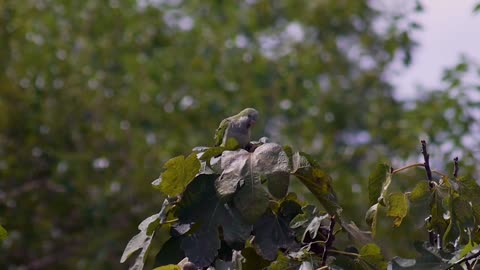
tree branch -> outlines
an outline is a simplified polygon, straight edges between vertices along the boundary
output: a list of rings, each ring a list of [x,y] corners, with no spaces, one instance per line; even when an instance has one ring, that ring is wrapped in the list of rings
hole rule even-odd
[[[424,166],[426,171],[428,182],[432,181],[432,172],[430,168],[429,159],[429,154],[427,151],[427,145],[425,140],[421,140],[422,148],[422,152],[424,159]]]
[[[458,175],[459,166],[458,161],[459,160],[458,157],[455,157],[454,160],[454,169],[453,176],[456,178]]]

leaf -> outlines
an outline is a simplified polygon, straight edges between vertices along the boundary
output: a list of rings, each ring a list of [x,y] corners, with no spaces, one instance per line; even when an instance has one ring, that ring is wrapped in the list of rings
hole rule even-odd
[[[288,173],[281,172],[267,176],[267,185],[269,193],[275,197],[275,198],[280,199],[284,197],[287,194],[290,182],[290,176]]]
[[[370,205],[380,202],[380,198],[381,198],[384,192],[390,183],[389,179],[390,173],[390,165],[383,163],[377,165],[375,169],[370,175],[368,179],[368,183],[369,199]]]
[[[244,219],[251,224],[255,223],[263,214],[267,209],[269,205],[269,198],[268,193],[262,185],[255,184],[257,180],[252,179],[245,184],[234,197],[234,204],[241,214]]]
[[[7,238],[8,234],[5,228],[1,225],[0,226],[0,240],[5,240]]]
[[[175,264],[172,264],[168,265],[162,266],[152,269],[155,270],[181,270],[183,269],[179,266]]]
[[[374,266],[373,269],[377,269],[379,270],[383,269],[387,269],[387,262],[385,261],[380,249],[376,244],[371,243],[366,245],[361,248],[359,253],[360,255],[360,259],[370,266]],[[366,268],[369,269],[371,268]]]
[[[158,252],[165,242],[167,242],[170,237],[169,230],[170,230],[169,226],[163,226],[158,229],[150,236],[146,234],[146,228],[138,234],[132,238],[125,249],[121,259],[121,264],[136,251],[141,249],[140,253],[137,257],[133,265],[128,269],[133,270],[142,270],[146,264],[148,265],[152,263],[154,259]]]
[[[220,177],[216,179],[215,184],[217,192],[222,199],[229,200],[234,193],[234,205],[248,222],[253,223],[260,218],[267,208],[269,203],[269,194],[262,185],[263,179],[272,179],[280,175],[287,176],[290,171],[289,160],[287,155],[279,144],[267,143],[259,146],[252,154],[242,149],[235,151],[225,151],[221,157],[221,163],[222,173]],[[278,185],[281,189],[273,191],[279,195],[283,195],[288,187],[288,177],[284,177],[278,181],[284,181]],[[285,187],[285,180],[287,181]]]
[[[214,185],[215,177],[211,175],[201,175],[188,185],[180,202],[177,206],[177,215],[181,224],[187,224],[194,223],[192,233],[182,240],[181,246],[190,261],[200,267],[208,266],[215,258],[220,247],[220,236],[218,232],[219,227],[222,228],[223,238],[229,246],[241,249],[251,233],[252,228],[242,220],[241,216],[236,209],[232,208],[220,200],[216,195],[216,191]]]
[[[312,219],[305,230],[302,238],[302,242],[303,242],[307,233],[308,233],[311,239],[315,239],[319,230],[322,226],[327,227],[330,223],[330,216],[328,214],[321,216],[317,216]]]
[[[397,193],[393,193],[388,197],[388,201],[387,216],[395,218],[394,219],[394,226],[397,227],[401,225],[403,218],[407,215],[408,209],[408,201],[406,195],[403,193],[399,192]]]
[[[200,170],[200,163],[194,152],[186,158],[183,156],[179,156],[171,159],[165,163],[164,168],[165,170],[162,174],[158,181],[154,181],[153,185],[163,193],[168,196],[176,196],[182,193],[190,181],[192,181]]]
[[[254,248],[250,247],[247,247],[241,251],[241,255],[246,259],[244,260],[243,260],[241,269],[244,270],[252,270],[263,269],[269,266],[270,262],[264,259],[260,256],[257,253]]]
[[[378,204],[380,203],[375,203],[377,204],[372,205],[367,212],[365,218],[366,223],[371,227],[372,235],[374,238],[376,234],[377,221],[378,217],[378,207],[384,207]]]
[[[181,246],[189,260],[197,266],[201,268],[209,266],[215,259],[215,258],[218,253],[218,249],[220,249],[220,241],[217,229],[208,225],[204,225],[204,229],[201,230],[187,237],[182,241]]]
[[[151,236],[149,236],[144,232],[146,231],[141,231],[130,240],[127,245],[122,255],[120,262],[123,263],[136,251],[143,248],[147,245],[148,245],[150,240],[151,240]]]
[[[410,201],[415,202],[421,200],[425,198],[428,198],[428,195],[430,195],[430,188],[428,183],[426,182],[428,181],[420,181],[415,187],[410,194],[410,198],[409,196]]]
[[[250,160],[251,154],[243,149],[240,149],[236,151],[226,151],[222,154],[221,159],[221,164],[222,174],[215,181],[215,187],[217,192],[221,198],[228,198],[236,192],[239,187],[243,186],[245,182],[248,178],[252,177],[251,173],[251,167]]]
[[[253,232],[255,236],[254,245],[258,250],[260,255],[264,258],[271,261],[275,259],[277,255],[277,251],[281,248],[289,249],[296,246],[294,231],[290,229],[288,225],[290,221],[285,219],[281,216],[275,214],[271,212],[267,212],[262,217],[254,226]]]
[[[294,174],[309,190],[319,201],[325,209],[330,215],[339,215],[342,209],[338,204],[338,201],[335,193],[332,187],[332,180],[329,175],[324,172],[309,161],[308,162],[307,158],[298,153],[295,153],[292,158],[293,167],[292,171]]]
[[[279,270],[294,269],[298,269],[302,263],[295,260],[290,259],[280,252],[278,252],[278,255],[275,261],[274,261],[268,266],[267,270]]]

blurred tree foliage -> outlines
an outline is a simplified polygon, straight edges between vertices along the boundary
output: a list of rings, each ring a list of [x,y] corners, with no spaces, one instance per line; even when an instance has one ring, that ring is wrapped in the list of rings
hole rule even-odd
[[[456,93],[461,93],[460,82],[455,83],[455,74],[465,72],[463,66],[454,68],[445,81],[453,83],[447,92],[425,92],[421,100],[407,102],[396,99],[389,81],[391,63],[401,60],[408,66],[415,43],[409,36],[419,27],[409,16],[422,10],[420,3],[395,9],[376,8],[370,1],[324,0],[305,1],[291,0],[280,1],[258,0],[239,1],[123,0],[96,1],[36,0],[0,0],[0,222],[9,232],[9,237],[0,244],[0,268],[53,269],[121,269],[119,259],[126,242],[135,231],[138,222],[157,209],[162,200],[150,187],[150,181],[159,176],[161,164],[169,157],[189,151],[191,146],[212,144],[214,131],[220,120],[248,106],[258,108],[262,119],[254,131],[254,138],[266,136],[312,153],[334,178],[334,184],[345,212],[362,226],[364,209],[354,209],[360,202],[367,207],[366,181],[374,163],[387,156],[404,160],[411,157],[421,134],[439,143],[453,142],[451,147],[462,147],[461,137],[471,129],[471,118],[467,118]]]

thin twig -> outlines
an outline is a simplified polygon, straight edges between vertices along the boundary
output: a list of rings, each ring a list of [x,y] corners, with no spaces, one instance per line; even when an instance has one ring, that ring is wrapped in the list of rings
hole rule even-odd
[[[330,220],[331,220],[328,232],[327,239],[326,239],[322,257],[322,265],[320,266],[325,266],[328,253],[328,250],[332,245],[334,238],[334,232],[335,220],[335,216],[331,216]]]
[[[458,157],[455,157],[454,160],[454,169],[453,176],[456,178],[458,175],[459,166],[458,161],[459,160]]]

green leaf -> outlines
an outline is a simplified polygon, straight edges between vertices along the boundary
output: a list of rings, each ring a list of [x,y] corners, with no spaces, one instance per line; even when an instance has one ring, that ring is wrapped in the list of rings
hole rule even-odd
[[[250,247],[244,248],[241,252],[242,256],[246,259],[242,262],[242,266],[241,269],[244,270],[252,270],[263,269],[269,266],[270,262],[264,259],[260,256],[257,253],[254,248]]]
[[[130,240],[122,255],[120,262],[122,263],[126,261],[135,251],[141,249],[140,253],[137,257],[133,265],[128,269],[133,270],[143,270],[145,265],[150,265],[153,261],[158,252],[165,242],[167,242],[170,237],[169,230],[170,232],[170,226],[162,226],[155,231],[152,235],[147,235],[146,228],[139,233]]]
[[[369,198],[370,206],[380,201],[387,188],[390,183],[390,165],[383,163],[377,165],[375,169],[371,174],[368,179],[368,184]]]
[[[262,257],[270,261],[275,259],[280,248],[290,249],[296,246],[294,231],[290,229],[289,224],[290,220],[285,219],[282,215],[276,215],[271,212],[267,212],[262,217],[254,226],[253,230],[255,237],[254,244]]]
[[[290,173],[280,172],[275,174],[269,175],[267,177],[267,185],[269,193],[275,197],[275,198],[280,199],[284,197],[287,194],[290,182]]]
[[[290,169],[288,156],[280,145],[272,143],[267,143],[259,146],[252,154],[242,149],[235,151],[225,151],[221,157],[221,163],[222,173],[220,177],[216,179],[215,184],[217,192],[221,198],[228,200],[234,193],[234,205],[248,222],[253,223],[260,218],[267,208],[269,203],[269,194],[262,185],[263,179],[272,179],[280,175],[287,176],[280,179],[279,182],[287,180],[286,187],[284,183],[280,183],[280,189],[273,191],[280,195],[284,195],[288,187],[288,174]]]
[[[310,239],[315,239],[319,230],[322,226],[327,227],[330,223],[330,217],[327,213],[326,215],[313,217],[313,218],[309,223],[304,232],[302,239],[303,242],[307,233],[308,233],[310,237]]]
[[[339,215],[342,210],[338,203],[336,195],[332,187],[332,180],[329,175],[322,171],[314,161],[308,160],[308,157],[300,153],[295,153],[292,157],[292,161],[293,165],[292,172],[309,190],[319,201],[325,209],[330,215]]]
[[[242,220],[240,213],[236,209],[231,207],[220,200],[216,195],[216,191],[214,185],[215,177],[211,175],[200,175],[187,186],[182,199],[177,206],[177,215],[181,224],[189,224],[194,223],[194,228],[190,234],[182,240],[181,246],[185,253],[191,262],[200,267],[208,266],[215,258],[220,247],[220,237],[218,233],[218,228],[222,227],[223,238],[230,247],[241,249],[251,233],[252,228]]]
[[[235,151],[224,151],[221,157],[221,165],[222,173],[215,183],[218,194],[222,197],[227,198],[235,193],[237,189],[243,186],[246,181],[250,181],[254,185],[260,184],[262,179],[269,179],[273,182],[270,186],[276,185],[280,187],[278,191],[274,190],[279,196],[285,189],[285,185],[288,190],[288,175],[290,171],[289,158],[280,145],[273,143],[267,143],[259,146],[252,154],[242,149]]]
[[[371,243],[366,245],[361,248],[359,253],[360,255],[360,259],[365,262],[369,267],[370,265],[370,267],[366,269],[376,269],[380,270],[387,269],[387,263],[384,258],[379,247],[375,244]]]
[[[143,248],[148,245],[149,245],[149,241],[151,240],[151,236],[147,235],[145,231],[141,231],[130,240],[127,245],[124,251],[120,260],[121,263],[123,263],[136,251]]]
[[[425,198],[428,198],[428,195],[430,195],[430,189],[429,185],[427,181],[420,181],[411,192],[409,197],[410,201],[415,202],[421,200]]]
[[[183,269],[179,266],[175,264],[169,264],[171,265],[167,265],[154,268],[153,270],[181,270]]]
[[[408,207],[409,207],[407,198],[405,194],[400,192],[396,193],[389,194],[388,201],[387,216],[395,218],[394,219],[394,226],[397,227],[401,225],[403,219],[407,215],[408,211]]]
[[[1,225],[0,226],[0,240],[5,240],[7,238],[8,234],[5,228]]]
[[[371,227],[372,235],[374,238],[376,234],[377,223],[378,215],[378,207],[384,207],[378,204],[380,203],[375,203],[377,204],[372,205],[367,212],[365,218],[366,223]]]
[[[197,266],[201,268],[209,266],[215,259],[217,255],[221,245],[219,237],[217,228],[212,226],[204,225],[200,231],[194,233],[182,240],[181,246],[189,260]]]
[[[251,224],[255,223],[265,212],[269,205],[269,198],[268,193],[263,186],[255,183],[257,180],[253,177],[252,180],[245,183],[244,187],[241,188],[234,198],[234,204],[241,214],[244,219]]]
[[[280,252],[278,252],[278,255],[275,261],[274,261],[268,266],[267,270],[281,270],[294,269],[298,269],[302,263],[295,260],[291,259],[290,259]]]
[[[197,159],[196,154],[192,153],[186,158],[183,156],[179,156],[171,159],[165,163],[164,168],[165,170],[162,174],[159,181],[154,181],[153,185],[162,192],[166,195],[171,196],[176,196],[182,193],[189,182],[193,180],[199,171],[201,166],[199,160]]]

